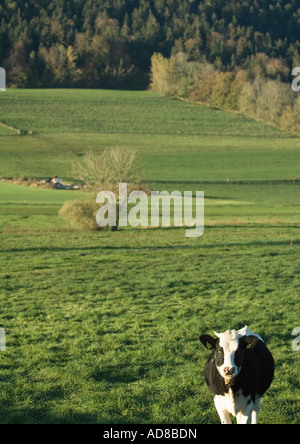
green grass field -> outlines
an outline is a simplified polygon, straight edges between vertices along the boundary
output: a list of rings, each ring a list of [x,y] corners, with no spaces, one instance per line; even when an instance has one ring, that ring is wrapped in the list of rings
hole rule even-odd
[[[292,350],[292,329],[299,327],[300,255],[299,217],[300,213],[300,139],[289,134],[238,115],[178,101],[165,99],[148,92],[133,92],[50,90],[10,90],[0,94],[0,121],[27,134],[21,135],[0,125],[0,177],[46,177],[57,174],[64,180],[73,180],[70,163],[88,148],[101,152],[108,147],[134,147],[137,151],[144,181],[154,190],[205,190],[205,232],[201,239],[186,239],[184,229],[121,229],[118,233],[73,231],[57,214],[65,200],[82,198],[81,192],[56,191],[25,187],[0,182],[0,326],[6,330],[7,350],[0,353],[0,423],[168,423],[203,424],[220,422],[204,382],[203,371],[208,354],[198,340],[200,334],[242,327],[246,324],[266,339],[276,361],[276,378],[262,405],[260,423],[300,423],[299,354]]]

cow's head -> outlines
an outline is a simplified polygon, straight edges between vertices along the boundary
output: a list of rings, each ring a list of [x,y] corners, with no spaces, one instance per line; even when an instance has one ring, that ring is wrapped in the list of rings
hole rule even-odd
[[[239,330],[241,331],[229,330],[221,334],[214,332],[216,339],[208,335],[204,335],[200,337],[200,340],[206,348],[214,350],[214,357],[217,369],[219,373],[225,380],[225,384],[230,384],[235,377],[239,374],[243,365],[244,355],[245,349],[254,348],[259,340],[259,338],[255,336],[244,336],[245,329]]]

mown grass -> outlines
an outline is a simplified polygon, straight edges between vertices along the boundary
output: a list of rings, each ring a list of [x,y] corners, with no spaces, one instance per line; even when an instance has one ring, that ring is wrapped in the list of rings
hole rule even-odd
[[[195,135],[202,135],[223,136],[227,135],[254,136],[252,135],[286,137],[285,133],[278,129],[267,126],[240,115],[235,114],[176,100],[168,100],[156,94],[147,92],[131,92],[88,90],[34,90],[10,90],[6,93],[1,95],[1,109],[0,120],[14,127],[39,134],[84,133],[140,134]],[[161,124],[157,125],[158,120]]]
[[[141,164],[147,165],[142,176],[146,180],[161,180],[212,181],[268,179],[292,179],[300,177],[299,170],[299,138],[279,130],[239,115],[175,100],[169,100],[148,92],[130,92],[75,90],[9,90],[0,96],[0,121],[27,132],[27,136],[0,137],[1,149],[0,177],[44,177],[56,175],[72,180],[71,163],[88,148],[99,152],[112,146],[131,147],[138,151]],[[274,159],[270,161],[270,150]]]
[[[0,124],[0,136],[6,136],[13,135],[14,133],[14,132],[4,126]]]
[[[300,207],[299,178],[299,139],[248,119],[242,124],[239,116],[171,100],[165,100],[148,93],[85,91],[15,91],[0,96],[1,101],[5,99],[6,121],[0,111],[0,119],[17,128],[34,131],[32,136],[0,136],[0,176],[42,177],[57,174],[73,180],[70,162],[87,147],[99,150],[112,146],[133,146],[138,148],[144,179],[152,189],[205,190],[205,233],[201,239],[186,239],[184,229],[123,229],[116,233],[73,231],[57,214],[65,200],[82,198],[81,193],[38,189],[0,183],[0,326],[6,330],[7,350],[0,353],[0,422],[9,423],[219,423],[218,417],[204,382],[203,371],[208,354],[197,339],[201,333],[242,327],[246,324],[265,338],[275,357],[276,371],[274,384],[264,399],[260,419],[262,423],[299,423],[299,354],[292,350],[292,330],[299,325],[300,253],[299,219]],[[99,114],[104,125],[99,127]]]

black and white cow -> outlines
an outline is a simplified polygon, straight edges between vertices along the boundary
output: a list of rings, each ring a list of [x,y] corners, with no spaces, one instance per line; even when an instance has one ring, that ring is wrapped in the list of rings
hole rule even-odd
[[[206,383],[214,396],[215,405],[221,420],[222,424],[231,424],[231,415],[237,418],[237,424],[250,424],[252,416],[252,424],[257,424],[257,418],[260,410],[261,398],[269,388],[274,378],[274,361],[271,353],[266,346],[261,337],[251,332],[247,326],[238,331],[229,330],[221,334],[214,332],[217,338],[206,335],[200,337],[202,344],[209,349],[214,349],[207,363],[205,371],[205,377]]]

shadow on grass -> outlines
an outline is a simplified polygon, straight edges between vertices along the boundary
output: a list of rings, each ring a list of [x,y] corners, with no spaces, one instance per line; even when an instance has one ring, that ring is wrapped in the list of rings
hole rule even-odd
[[[12,408],[3,408],[3,406],[0,410],[0,423],[3,424],[72,424],[90,424],[109,423],[109,418],[100,418],[96,415],[86,413],[82,413],[59,415],[52,414],[45,410],[41,410],[33,408],[16,409]]]
[[[102,254],[104,252],[111,252],[118,251],[122,252],[139,251],[187,250],[197,250],[215,248],[245,247],[258,246],[285,246],[300,245],[300,239],[287,239],[285,240],[280,240],[274,241],[270,240],[262,241],[238,242],[234,242],[212,243],[208,244],[186,245],[150,246],[135,246],[131,247],[117,246],[109,245],[111,246],[83,247],[63,247],[43,248],[39,249],[35,248],[28,248],[20,249],[14,248],[12,249],[0,250],[0,254],[3,253],[10,254],[35,253],[32,257],[40,257],[49,258],[69,253],[73,253],[77,256],[86,256],[98,254]],[[0,258],[2,260],[15,260],[17,256]]]
[[[104,381],[113,384],[120,383],[127,384],[136,382],[145,379],[151,371],[156,370],[160,370],[168,366],[172,366],[172,368],[180,366],[180,363],[173,363],[161,361],[154,362],[150,361],[145,361],[141,362],[133,363],[130,362],[122,364],[110,366],[95,372],[90,376],[97,382]]]

